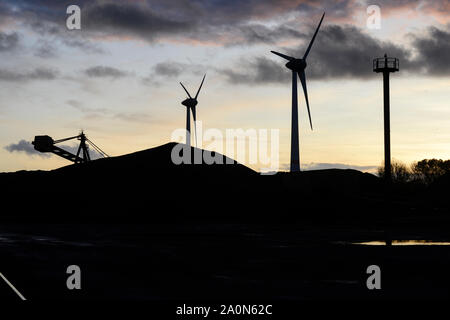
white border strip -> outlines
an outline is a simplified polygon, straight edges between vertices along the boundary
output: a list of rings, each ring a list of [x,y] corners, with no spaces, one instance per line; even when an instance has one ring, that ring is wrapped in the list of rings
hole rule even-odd
[[[4,275],[0,272],[0,276],[13,290],[21,299],[25,301],[26,299],[12,284],[8,281]]]

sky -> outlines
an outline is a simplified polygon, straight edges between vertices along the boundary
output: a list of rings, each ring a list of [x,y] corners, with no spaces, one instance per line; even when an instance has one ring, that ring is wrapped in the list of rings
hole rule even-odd
[[[279,130],[279,162],[281,170],[289,168],[291,112],[291,75],[283,59],[269,52],[273,50],[302,58],[322,14],[326,15],[307,60],[306,76],[314,130],[310,129],[303,94],[299,86],[300,156],[302,169],[349,168],[372,172],[383,163],[383,96],[382,75],[372,72],[372,59],[387,54],[400,60],[400,71],[391,75],[391,152],[394,159],[407,163],[429,158],[450,159],[450,0],[427,1],[411,0],[388,1],[344,0],[135,0],[121,1],[1,0],[0,5],[0,172],[23,170],[47,170],[71,164],[55,155],[36,153],[30,143],[36,135],[49,135],[56,140],[77,135],[81,130],[109,155],[116,156],[157,146],[172,141],[174,130],[185,127],[186,109],[181,103],[187,96],[178,82],[183,83],[193,95],[206,73],[206,79],[199,97],[196,117],[202,122],[203,130],[216,129],[224,134],[227,129]],[[81,8],[81,29],[69,30],[66,25],[68,6],[74,4]],[[262,165],[246,159],[244,163],[259,171]],[[69,150],[76,148],[75,141],[61,145]],[[379,16],[367,8],[375,3],[379,9]],[[216,149],[205,141],[202,147]],[[367,21],[380,23],[377,29]]]

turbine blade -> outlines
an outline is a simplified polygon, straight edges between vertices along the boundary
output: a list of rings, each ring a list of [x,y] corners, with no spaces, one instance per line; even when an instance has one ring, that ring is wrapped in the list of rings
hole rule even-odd
[[[180,83],[180,84],[183,88],[189,97],[190,98],[192,98],[187,90],[181,82]]]
[[[271,51],[272,53],[281,57],[289,61],[294,60],[295,58],[279,53],[280,52]]]
[[[307,90],[306,81],[305,71],[303,70],[299,72],[298,73],[299,77],[302,85],[306,101],[307,109],[310,123],[311,129],[312,130],[313,130],[313,126],[312,123],[310,110],[308,96]]]
[[[205,80],[206,74],[205,74],[203,78],[200,86],[195,97],[195,101],[196,100],[202,87],[204,80]]]
[[[320,27],[322,22],[325,15],[325,12],[324,12],[320,21],[318,27],[317,27],[315,32],[307,49],[303,57],[304,61],[308,55],[314,41]]]
[[[194,123],[195,141],[196,146],[197,148],[197,138],[196,123],[196,107],[194,107],[196,106],[192,107],[192,111]]]

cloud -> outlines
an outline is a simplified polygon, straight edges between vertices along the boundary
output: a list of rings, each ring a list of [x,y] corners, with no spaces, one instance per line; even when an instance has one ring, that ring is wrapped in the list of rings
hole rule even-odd
[[[12,51],[13,50],[18,47],[19,39],[18,33],[15,32],[8,34],[0,31],[0,52]]]
[[[115,79],[127,76],[129,74],[126,72],[113,67],[103,66],[95,66],[89,68],[84,71],[86,75],[92,78],[111,78]]]
[[[41,68],[36,68],[30,71],[24,72],[20,72],[12,71],[4,69],[0,69],[0,81],[19,82],[24,82],[32,80],[53,80],[57,78],[58,73],[55,69]]]
[[[179,78],[185,74],[199,76],[203,76],[208,71],[209,67],[205,65],[199,64],[193,64],[183,63],[171,61],[166,61],[154,65],[149,75],[142,79],[143,83],[147,85],[160,86],[161,82],[170,79]]]
[[[127,1],[81,0],[76,3],[81,7],[83,35],[92,39],[106,38],[137,39],[151,42],[178,39],[188,39],[203,42],[213,42],[219,44],[243,44],[264,43],[294,36],[296,32],[294,27],[281,27],[269,28],[265,26],[261,22],[288,16],[295,20],[293,16],[300,16],[302,21],[308,20],[310,15],[314,15],[320,11],[328,9],[330,18],[337,16],[350,16],[355,7],[353,0],[341,0],[331,3],[324,0],[220,0],[216,1],[206,0],[185,1],[163,0],[141,1]],[[29,25],[35,30],[49,34],[62,36],[66,34],[61,27],[61,12],[65,12],[68,3],[61,1],[24,0],[19,2],[7,0],[3,7],[3,11]],[[287,20],[283,18],[283,25],[287,24]]]
[[[105,108],[94,108],[85,106],[82,102],[81,102],[77,100],[71,99],[66,101],[66,103],[81,112],[85,114],[87,118],[97,118],[109,115],[111,111]]]
[[[162,62],[164,63],[159,63],[155,65],[153,69],[154,73],[161,76],[170,77],[178,77],[181,73],[183,70],[185,66],[183,64],[179,63],[167,62]]]
[[[43,157],[49,157],[49,154],[43,153],[41,153],[35,150],[33,145],[29,142],[25,140],[21,139],[18,143],[13,143],[9,145],[4,147],[4,149],[11,153],[16,152],[23,152],[28,155],[32,156],[37,155]]]
[[[121,112],[115,113],[111,110],[104,108],[94,108],[85,106],[82,102],[77,100],[71,99],[66,101],[66,103],[84,114],[85,114],[85,118],[95,119],[102,118],[117,119],[122,121],[131,122],[148,122],[152,121],[152,117],[148,113],[132,112]]]
[[[88,54],[100,54],[106,52],[101,46],[97,40],[95,43],[88,32],[72,32],[61,25],[60,19],[55,22],[42,19],[36,20],[31,19],[28,26],[40,37],[39,42],[54,44],[56,46],[62,44],[68,47],[77,49]],[[61,10],[65,12],[65,8]]]
[[[417,14],[422,14],[425,16],[430,17],[431,16],[444,23],[449,21],[449,17],[448,13],[450,9],[450,1],[446,0],[436,0],[432,1],[418,0],[377,0],[374,4],[373,0],[366,0],[361,3],[362,7],[366,7],[373,4],[380,6],[383,15],[397,14],[400,11]]]
[[[146,123],[151,121],[152,119],[153,118],[149,115],[145,113],[118,113],[114,115],[114,118],[129,122],[141,122]]]
[[[421,37],[413,36],[414,39],[413,44],[418,53],[418,57],[415,61],[414,66],[419,70],[428,75],[442,76],[446,76],[450,75],[450,27],[448,24],[447,30],[439,29],[435,27],[429,27],[427,35]]]
[[[95,3],[87,8],[85,12],[85,21],[87,30],[97,33],[101,32],[109,34],[114,33],[115,35],[130,36],[134,36],[142,39],[153,40],[161,36],[165,35],[181,33],[191,30],[196,23],[196,19],[191,17],[183,17],[179,15],[173,18],[169,17],[162,12],[158,12],[152,9],[152,5],[144,6],[140,6],[127,3]]]
[[[386,51],[391,56],[398,57],[404,65],[409,55],[407,50],[388,42],[383,42],[374,38],[353,26],[326,25],[322,27],[315,41],[307,60],[308,66],[306,70],[306,76],[313,79],[324,78],[369,78],[374,76],[371,66],[372,59],[376,56],[382,56]],[[264,56],[254,57],[245,63],[246,67],[242,68],[241,63],[236,67],[222,70],[229,83],[246,83],[250,84],[273,83],[285,83],[290,81],[289,71],[283,66],[287,61],[268,52]],[[312,36],[308,34],[303,36],[303,44],[295,48],[274,48],[274,50],[296,57],[302,57],[305,50]]]
[[[385,52],[389,56],[399,58],[401,71],[406,72],[431,76],[442,75],[450,75],[450,56],[446,53],[450,52],[450,30],[429,27],[424,35],[419,36],[409,35],[413,40],[408,48],[390,42],[380,41],[364,33],[362,29],[350,26],[327,25],[320,33],[316,40],[310,54],[311,60],[313,61],[311,71],[308,75],[313,78],[340,78],[345,77],[368,78],[374,75],[371,66],[372,59],[376,57],[382,57]]]
[[[232,37],[226,45],[233,46],[240,45],[267,44],[271,44],[279,42],[283,40],[301,38],[306,35],[298,30],[298,26],[285,24],[270,27],[260,24],[253,23],[251,24],[247,24],[237,27],[236,30],[229,30],[236,35]]]
[[[151,43],[160,42],[204,43],[224,46],[274,44],[274,49],[297,55],[305,50],[322,11],[327,11],[326,20],[317,38],[308,60],[307,77],[312,79],[339,78],[352,78],[365,79],[376,76],[369,67],[373,58],[387,53],[400,59],[402,71],[420,72],[425,75],[440,76],[449,74],[448,51],[448,29],[430,28],[428,34],[421,36],[413,36],[410,46],[404,47],[394,43],[381,41],[372,37],[362,29],[342,24],[343,21],[352,21],[355,11],[365,10],[370,1],[341,0],[337,1],[311,0],[217,0],[175,1],[171,0],[131,1],[116,2],[95,0],[89,1],[82,0],[77,3],[82,8],[82,33],[70,33],[61,26],[61,14],[67,4],[59,1],[27,0],[16,2],[9,0],[0,7],[0,11],[26,23],[36,32],[57,37],[64,44],[88,52],[105,52],[97,44],[112,38],[124,41],[133,40],[143,40]],[[230,82],[255,84],[262,83],[286,82],[279,72],[275,72],[274,63],[283,64],[278,57],[263,56],[249,59],[249,67],[243,72],[240,65],[219,70]],[[426,2],[418,0],[382,1],[378,2],[386,14],[399,10],[411,10],[428,14],[444,14],[450,6],[448,0]],[[154,74],[161,77],[178,77],[183,71],[181,63],[170,65],[162,63],[155,68],[150,76],[143,79],[146,84],[159,84],[158,79],[153,79]],[[286,40],[302,40],[302,46],[276,49],[276,45],[286,44]],[[119,77],[124,74],[97,70],[92,70],[92,76]],[[50,54],[49,49],[42,48],[37,54],[43,56]]]
[[[26,75],[28,77],[32,80],[52,80],[56,78],[57,76],[57,71],[53,70],[54,69],[41,68],[37,68],[35,69]]]
[[[67,100],[66,103],[73,107],[77,109],[82,108],[83,103],[77,100],[71,99],[69,100]]]
[[[99,0],[82,0],[76,1],[82,12],[82,39],[70,40],[78,34],[72,33],[68,37],[68,31],[61,27],[64,17],[62,16],[69,3],[65,1],[23,0],[4,0],[0,6],[0,17],[12,17],[16,20],[28,25],[37,32],[55,35],[64,40],[65,44],[79,47],[80,49],[97,51],[88,40],[110,39],[112,37],[129,40],[144,40],[149,42],[181,40],[192,40],[225,45],[273,43],[292,38],[297,38],[301,26],[314,24],[321,12],[327,12],[327,24],[353,20],[358,13],[364,12],[368,5],[375,4],[368,0],[357,1],[353,0],[220,0],[195,0],[191,1],[169,0],[138,0],[121,1]],[[426,16],[447,17],[450,5],[448,0],[433,1],[413,0],[379,0],[376,4],[382,8],[384,14],[388,15],[397,11],[418,13]],[[269,28],[267,22],[278,24]]]
[[[314,170],[335,169],[351,169],[358,170],[364,172],[373,172],[379,167],[375,166],[367,166],[353,165],[338,163],[313,163],[315,162],[307,164],[302,164],[302,170],[308,170],[306,171]]]
[[[375,75],[372,69],[372,60],[376,57],[381,57],[386,53],[390,56],[399,58],[402,64],[402,68],[405,69],[409,68],[410,56],[409,51],[403,47],[390,42],[382,41],[375,39],[361,29],[348,25],[326,25],[321,29],[308,57],[310,67],[307,71],[307,76],[311,78],[343,78],[348,77],[365,78],[369,78]],[[306,45],[296,48],[296,52],[304,52]],[[307,45],[311,37],[308,37],[306,43]]]
[[[218,69],[217,72],[225,76],[227,80],[230,84],[249,84],[282,83],[286,83],[290,81],[289,73],[284,67],[284,66],[264,57],[257,57],[249,61],[240,62],[236,68]]]
[[[215,1],[207,0],[183,1],[168,0],[134,1],[78,0],[77,4],[82,8],[82,33],[73,33],[60,26],[63,20],[60,12],[65,12],[68,3],[63,1],[24,0],[20,1],[6,0],[0,6],[0,16],[9,16],[31,27],[36,33],[55,36],[65,45],[78,48],[86,52],[103,53],[103,49],[97,45],[103,40],[114,38],[121,40],[142,40],[150,42],[181,41],[201,42],[217,45],[247,45],[280,43],[285,40],[302,38],[305,26],[314,26],[323,11],[327,12],[326,24],[348,21],[352,21],[357,13],[363,12],[372,1],[338,0],[333,1],[319,0],[219,0]],[[446,16],[450,5],[448,0],[433,1],[413,0],[401,0],[397,1],[381,0],[376,3],[383,9],[383,14],[390,14],[396,10],[411,11],[427,15]]]
[[[56,56],[57,49],[55,47],[51,42],[46,40],[41,40],[43,41],[40,41],[38,46],[34,53],[34,55],[42,58],[52,58]]]
[[[350,169],[357,170],[363,172],[375,173],[378,167],[379,166],[367,166],[355,165],[340,163],[317,163],[314,162],[310,163],[301,163],[301,170],[304,171],[320,170],[335,169]],[[288,163],[280,164],[279,171],[290,171],[290,164]]]
[[[308,66],[306,70],[306,76],[310,79],[349,78],[367,79],[376,76],[372,69],[372,60],[376,57],[382,57],[386,52],[389,56],[399,58],[402,72],[413,73],[417,75],[438,76],[450,76],[450,31],[429,26],[427,33],[421,36],[410,35],[413,40],[409,49],[393,43],[379,40],[372,37],[361,29],[348,25],[325,25],[320,31],[307,60]],[[230,84],[244,84],[285,83],[290,81],[289,72],[283,65],[287,62],[283,59],[275,56],[269,59],[272,54],[268,52],[265,56],[258,56],[238,62],[235,66],[217,70],[224,75]],[[273,49],[295,57],[302,56],[312,36],[308,35],[303,38],[304,42],[301,46],[295,48]]]
[[[107,52],[103,49],[103,47],[102,49],[98,43],[95,43],[90,40],[86,39],[83,37],[76,37],[70,36],[72,37],[62,37],[62,40],[61,38],[62,43],[72,48],[76,48],[84,52],[85,53],[90,53],[99,54]]]

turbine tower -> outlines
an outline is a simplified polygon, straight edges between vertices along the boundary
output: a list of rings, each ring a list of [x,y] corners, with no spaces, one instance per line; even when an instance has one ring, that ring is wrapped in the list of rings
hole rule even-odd
[[[373,71],[377,73],[383,72],[383,81],[384,103],[384,133],[385,155],[385,166],[384,175],[385,179],[388,183],[391,182],[392,176],[391,164],[390,143],[390,101],[389,76],[391,72],[399,71],[399,60],[396,58],[390,58],[385,54],[383,58],[377,58],[373,60]]]
[[[313,129],[308,98],[305,71],[307,65],[306,60],[325,15],[324,12],[306,51],[303,58],[295,58],[271,50],[271,52],[289,61],[284,65],[292,71],[292,109],[291,132],[291,151],[290,172],[296,172],[300,171],[299,145],[298,112],[297,80],[297,73],[302,85],[305,97],[311,130]]]
[[[183,101],[182,100],[182,105],[186,106],[186,145],[191,146],[190,131],[191,133],[190,118],[190,112],[192,111],[193,118],[194,122],[195,137],[196,145],[197,146],[196,120],[196,106],[198,103],[197,98],[201,89],[206,76],[206,74],[205,74],[195,96],[195,98],[192,98],[188,91],[180,81],[180,83],[183,88],[189,97]]]

